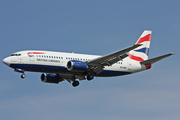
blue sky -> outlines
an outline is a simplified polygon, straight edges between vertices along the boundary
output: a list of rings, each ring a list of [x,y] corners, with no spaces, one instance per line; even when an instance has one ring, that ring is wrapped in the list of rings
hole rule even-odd
[[[20,77],[21,74],[15,72],[1,62],[0,66],[1,70],[0,83],[0,119],[12,120],[37,120],[42,119],[46,120],[59,119],[64,119],[68,120],[73,119],[77,120],[81,119],[88,120],[108,120],[110,119],[117,120],[121,119],[126,120],[150,120],[154,119],[163,120],[171,120],[180,118],[180,85],[179,48],[180,14],[179,16],[180,9],[179,5],[180,1],[176,0],[140,0],[136,1],[124,0],[89,0],[91,1],[78,0],[74,1],[70,0],[38,0],[20,0],[16,1],[12,0],[0,0],[0,40],[1,60],[15,52],[28,49],[39,50],[45,50],[69,52],[103,55],[125,48],[134,44],[144,30],[153,30],[150,53],[149,57],[152,58],[164,54],[172,52],[177,54],[154,64],[151,70],[126,76],[106,78],[96,78],[92,81],[81,81],[80,86],[75,88],[67,82],[63,82],[57,85],[42,83],[40,79],[40,73],[26,72],[26,78],[22,80]]]

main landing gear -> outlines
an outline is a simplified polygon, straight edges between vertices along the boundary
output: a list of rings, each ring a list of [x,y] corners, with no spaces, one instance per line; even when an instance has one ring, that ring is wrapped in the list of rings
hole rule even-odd
[[[88,75],[87,78],[88,81],[92,80],[93,78],[94,80],[94,76],[90,75]]]
[[[74,87],[78,86],[80,84],[79,81],[78,81],[74,79],[72,85]],[[93,79],[95,77],[92,75],[88,75],[86,79],[89,81]]]
[[[77,80],[73,81],[72,86],[75,87],[79,85],[79,81],[75,81]]]

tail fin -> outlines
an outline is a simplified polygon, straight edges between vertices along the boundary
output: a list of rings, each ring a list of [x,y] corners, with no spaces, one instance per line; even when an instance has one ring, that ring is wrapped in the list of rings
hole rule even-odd
[[[129,58],[134,60],[137,61],[144,61],[148,59],[149,50],[150,46],[150,43],[152,31],[145,30],[140,37],[136,43],[137,44],[142,44],[141,46],[135,49],[130,51],[128,54]]]

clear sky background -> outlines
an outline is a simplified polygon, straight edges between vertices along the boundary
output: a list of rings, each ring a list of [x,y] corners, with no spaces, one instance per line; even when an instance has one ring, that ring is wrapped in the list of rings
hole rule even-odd
[[[30,49],[35,50],[44,50],[68,52],[103,55],[125,48],[134,44],[137,40],[144,30],[153,30],[149,59],[157,56],[172,52],[176,54],[159,62],[154,64],[150,70],[126,76],[105,78],[96,78],[91,81],[81,81],[79,86],[75,88],[72,85],[65,81],[57,85],[45,83],[41,82],[40,77],[41,73],[26,72],[26,78],[22,80],[19,73],[15,72],[1,62],[0,65],[1,70],[0,81],[0,120],[51,120],[55,119],[70,120],[153,120],[175,120],[180,119],[180,68],[179,64],[180,28],[180,0],[137,0],[135,1],[129,0],[41,0],[0,0],[0,59],[2,61],[6,57],[17,51]]]

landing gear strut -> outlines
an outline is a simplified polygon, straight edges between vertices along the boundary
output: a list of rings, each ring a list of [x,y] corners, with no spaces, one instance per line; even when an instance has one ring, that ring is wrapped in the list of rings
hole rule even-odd
[[[25,70],[19,68],[15,68],[14,71],[22,73],[21,78],[25,78],[27,76],[24,74]]]
[[[22,79],[26,77],[27,76],[23,73],[21,76]]]
[[[75,81],[77,80],[73,81],[72,86],[75,87],[79,85],[79,81]]]

